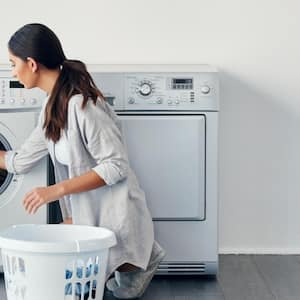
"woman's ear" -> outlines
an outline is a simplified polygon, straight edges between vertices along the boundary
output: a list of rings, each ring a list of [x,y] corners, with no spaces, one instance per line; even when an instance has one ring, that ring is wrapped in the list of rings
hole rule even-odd
[[[29,57],[27,59],[27,63],[33,74],[34,73],[38,70],[38,64],[33,58]]]

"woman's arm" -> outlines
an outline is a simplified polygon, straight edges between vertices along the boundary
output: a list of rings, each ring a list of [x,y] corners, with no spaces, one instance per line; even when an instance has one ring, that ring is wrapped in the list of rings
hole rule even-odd
[[[7,151],[2,151],[1,149],[0,154],[0,169],[6,169],[5,161],[5,157],[4,159],[6,152]]]
[[[74,177],[70,179],[62,181],[58,183],[57,184],[57,189],[59,190],[60,196],[59,194],[60,197],[71,194],[79,193],[87,191],[101,187],[107,184],[105,182],[95,171],[92,170],[80,176]]]
[[[105,181],[94,171],[90,171],[82,175],[72,178],[47,187],[38,187],[26,194],[23,200],[23,204],[27,212],[32,214],[36,212],[39,207],[43,205],[54,201],[66,195],[74,194],[83,192],[98,188],[106,185]]]
[[[82,130],[82,134],[88,142],[87,146],[89,153],[95,161],[95,166],[88,172],[79,176],[58,183],[48,187],[37,188],[26,194],[23,202],[26,210],[30,213],[35,213],[40,206],[51,202],[64,196],[87,191],[107,185],[113,185],[127,177],[128,167],[127,155],[122,140],[121,133],[110,117],[100,109],[91,104],[82,110],[80,103],[69,101],[69,107],[71,112],[77,115],[77,119],[82,121],[82,126],[79,126],[78,130]]]
[[[123,143],[121,131],[113,119],[105,110],[102,106],[101,102],[98,102],[96,106],[89,100],[88,103],[84,110],[81,109],[81,102],[73,102],[73,106],[69,104],[70,111],[76,115],[76,120],[79,120],[78,130],[86,142],[86,147],[90,155],[95,160],[95,166],[91,169],[94,171],[104,180],[107,185],[113,185],[126,178],[129,170],[127,154]],[[73,145],[75,148],[76,144]]]
[[[29,136],[22,144],[17,150],[0,151],[0,168],[4,167],[9,173],[20,174],[24,174],[30,171],[30,169],[40,161],[44,157],[48,154],[47,141],[43,130],[43,126],[44,108],[47,102],[46,100],[41,110],[36,126],[33,130]]]
[[[30,135],[24,142],[17,150],[8,151],[3,155],[5,162],[6,168],[9,173],[20,174],[24,174],[28,172],[44,157],[48,154],[48,150],[46,141],[43,130],[40,126],[37,126]]]

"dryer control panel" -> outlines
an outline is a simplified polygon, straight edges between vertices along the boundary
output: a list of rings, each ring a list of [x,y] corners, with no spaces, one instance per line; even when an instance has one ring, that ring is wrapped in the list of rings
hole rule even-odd
[[[0,109],[19,109],[40,108],[43,102],[46,97],[46,93],[41,90],[37,88],[30,89],[26,89],[17,79],[11,77],[9,71],[0,71]]]
[[[145,111],[151,110],[156,111],[164,110],[173,111],[219,111],[219,87],[218,72],[212,67],[205,65],[186,65],[182,66],[178,65],[164,65],[160,66],[152,65],[124,66],[106,65],[97,65],[90,68],[92,76],[95,82],[110,103],[118,111],[126,111],[130,110]]]
[[[126,109],[134,109],[159,110],[163,109],[172,110],[192,110],[213,109],[217,110],[218,104],[217,98],[218,92],[218,84],[214,74],[204,73],[152,73],[147,74],[143,73],[124,74],[124,83],[125,87],[124,96],[124,105]]]

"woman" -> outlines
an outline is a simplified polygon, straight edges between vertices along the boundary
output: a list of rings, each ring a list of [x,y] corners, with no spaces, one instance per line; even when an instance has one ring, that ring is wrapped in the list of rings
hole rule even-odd
[[[0,168],[5,169],[9,172],[18,174],[25,173],[49,152],[54,165],[57,184],[46,187],[37,187],[27,193],[22,201],[27,213],[35,213],[40,206],[59,199],[64,223],[103,226],[115,232],[117,239],[117,246],[111,248],[106,277],[107,279],[115,272],[115,277],[108,280],[106,286],[117,298],[126,299],[140,297],[144,292],[165,254],[163,249],[153,239],[153,224],[145,200],[143,191],[139,187],[137,180],[129,165],[121,134],[120,122],[93,81],[84,64],[77,60],[70,60],[66,58],[59,40],[52,30],[41,24],[27,24],[18,30],[8,42],[9,57],[12,64],[12,74],[27,88],[39,87],[48,94],[36,128],[20,149],[13,151],[0,151]]]

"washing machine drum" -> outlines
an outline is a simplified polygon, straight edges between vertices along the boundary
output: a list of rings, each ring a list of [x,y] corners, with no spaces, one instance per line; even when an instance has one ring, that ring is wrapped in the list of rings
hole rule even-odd
[[[13,174],[8,173],[6,170],[0,169],[0,194],[2,194],[6,189],[12,180]],[[5,150],[3,151],[11,150],[11,147],[7,141],[4,137],[4,136],[0,134],[0,150]]]

